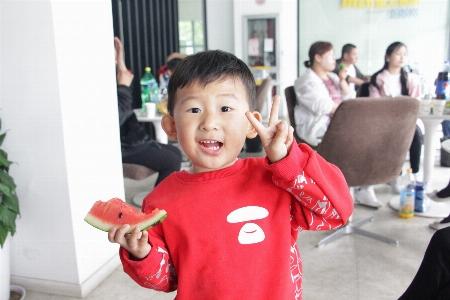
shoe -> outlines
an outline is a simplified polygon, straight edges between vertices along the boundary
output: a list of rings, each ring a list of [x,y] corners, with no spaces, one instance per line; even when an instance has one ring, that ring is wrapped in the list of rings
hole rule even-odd
[[[382,206],[382,204],[377,198],[374,191],[372,186],[365,186],[357,188],[356,187],[354,194],[354,201],[355,203],[375,208],[378,208]]]
[[[397,178],[387,184],[393,188],[394,192],[399,194],[401,190],[401,176],[398,176]]]
[[[437,192],[436,191],[436,196],[441,199],[450,197],[450,184],[449,182],[448,186],[441,190]]]
[[[450,226],[450,214],[449,216],[445,218],[439,222],[434,222],[428,226],[431,228],[437,230],[448,227]]]

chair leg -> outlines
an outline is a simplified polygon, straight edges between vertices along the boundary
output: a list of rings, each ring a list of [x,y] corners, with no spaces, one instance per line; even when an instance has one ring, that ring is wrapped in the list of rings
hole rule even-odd
[[[378,240],[384,242],[393,244],[398,245],[399,243],[397,240],[367,231],[359,228],[363,225],[373,220],[374,216],[367,217],[363,219],[353,222],[353,215],[351,215],[347,224],[341,228],[338,229],[334,232],[320,241],[319,240],[318,247],[321,247],[327,244],[332,242],[345,234],[350,234],[354,233]],[[354,197],[354,188],[350,186],[350,193],[353,199]]]
[[[373,220],[374,216],[371,216],[366,218],[359,220],[355,222],[350,221],[343,227],[338,229],[333,233],[320,241],[319,240],[318,247],[321,247],[329,243],[346,234],[350,234],[354,233],[378,240],[384,242],[397,245],[400,243],[397,240],[367,231],[359,228],[363,225]]]

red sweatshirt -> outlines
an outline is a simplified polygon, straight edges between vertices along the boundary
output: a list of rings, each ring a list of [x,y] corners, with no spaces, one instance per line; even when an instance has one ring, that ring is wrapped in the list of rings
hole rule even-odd
[[[327,162],[304,143],[293,147],[288,156],[276,163],[270,164],[267,158],[255,158],[239,159],[233,166],[216,171],[196,174],[189,174],[184,171],[173,173],[157,186],[144,200],[142,208],[147,214],[155,208],[165,209],[169,215],[161,224],[149,230],[149,239],[152,249],[147,257],[139,261],[130,260],[128,251],[121,247],[120,255],[125,271],[141,286],[165,292],[177,290],[177,299],[302,299],[302,268],[300,255],[296,243],[298,232],[302,230],[327,230],[336,228],[346,223],[353,210],[353,202],[343,175],[337,167]]]

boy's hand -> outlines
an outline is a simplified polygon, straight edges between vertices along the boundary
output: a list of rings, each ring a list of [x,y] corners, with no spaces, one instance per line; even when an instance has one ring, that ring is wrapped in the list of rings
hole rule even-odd
[[[130,234],[126,234],[130,227],[127,223],[121,227],[113,227],[108,233],[108,240],[112,243],[118,243],[129,252],[137,259],[143,259],[149,254],[151,247],[148,241],[148,234],[147,229],[141,232],[138,227],[134,228]]]
[[[278,115],[280,100],[279,95],[275,95],[270,113],[269,123],[267,128],[262,124],[248,111],[246,115],[260,137],[265,151],[268,158],[271,163],[274,163],[282,159],[288,155],[293,142],[293,127],[288,125],[288,123],[284,120],[278,122]]]

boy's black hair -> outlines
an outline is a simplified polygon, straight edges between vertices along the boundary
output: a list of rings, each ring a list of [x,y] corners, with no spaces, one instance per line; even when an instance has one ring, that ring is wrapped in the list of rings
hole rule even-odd
[[[229,78],[233,78],[241,81],[247,93],[250,111],[253,109],[256,96],[256,87],[254,78],[248,66],[234,55],[220,50],[209,50],[191,55],[183,59],[176,68],[169,81],[168,90],[168,111],[170,115],[173,115],[176,91],[179,89],[192,84],[197,81],[205,86],[208,84],[218,80],[224,80]]]

